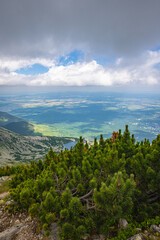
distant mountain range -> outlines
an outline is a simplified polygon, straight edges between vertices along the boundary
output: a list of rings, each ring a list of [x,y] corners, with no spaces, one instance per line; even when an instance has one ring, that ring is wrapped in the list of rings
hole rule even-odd
[[[22,162],[28,162],[32,160],[38,160],[39,158],[43,158],[48,151],[50,147],[52,147],[54,152],[58,152],[63,149],[64,144],[68,143],[75,140],[74,138],[55,137],[35,136],[23,136],[19,134],[10,131],[2,127],[0,127],[0,166],[3,166],[7,164],[12,164]]]
[[[22,119],[12,115],[5,112],[0,111],[0,126],[4,128],[12,131],[16,133],[18,133],[24,135],[41,135],[39,136],[43,135],[41,133],[37,133],[35,134],[34,129],[34,125]]]

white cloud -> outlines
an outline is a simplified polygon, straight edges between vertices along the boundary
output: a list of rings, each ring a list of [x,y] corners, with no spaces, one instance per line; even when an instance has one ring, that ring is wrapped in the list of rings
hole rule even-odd
[[[1,58],[0,61],[0,69],[2,73],[2,71],[5,72],[11,72],[21,68],[25,68],[33,65],[34,64],[38,63],[41,64],[46,67],[50,67],[54,65],[53,60],[49,59],[41,58],[34,58],[28,59],[30,58],[25,59],[7,58]]]
[[[65,66],[56,66],[53,60],[49,59],[33,59],[11,60],[0,59],[0,85],[22,85],[33,86],[78,86],[95,85],[108,86],[136,84],[153,85],[160,84],[160,71],[154,66],[160,62],[160,51],[152,52],[154,51],[148,51],[140,57],[135,59],[127,59],[121,58],[116,60],[112,66],[105,67],[100,65],[94,60],[87,62],[79,62],[71,65]],[[28,75],[18,74],[14,72],[17,68],[26,67],[35,63],[39,63],[50,68],[47,73],[35,75]]]

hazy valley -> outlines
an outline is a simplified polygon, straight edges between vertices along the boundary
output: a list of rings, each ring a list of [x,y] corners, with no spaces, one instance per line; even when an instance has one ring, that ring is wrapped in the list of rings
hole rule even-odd
[[[110,137],[113,131],[124,130],[125,124],[129,124],[130,129],[135,135],[136,140],[140,141],[146,138],[152,141],[160,132],[160,98],[158,94],[145,93],[141,94],[135,93],[120,93],[112,92],[114,93],[100,92],[67,92],[63,91],[57,92],[35,92],[37,91],[29,93],[27,92],[10,95],[4,92],[0,98],[0,111],[7,112],[19,118],[23,119],[23,121],[17,125],[17,121],[11,124],[7,124],[9,130],[15,131],[27,135],[38,135],[64,137],[77,137],[82,136],[89,140],[93,141],[94,137],[98,137],[101,133],[106,137]],[[27,127],[26,121],[30,121]]]

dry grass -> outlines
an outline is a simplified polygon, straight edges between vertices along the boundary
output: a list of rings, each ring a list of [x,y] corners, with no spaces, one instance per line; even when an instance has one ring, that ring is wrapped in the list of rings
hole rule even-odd
[[[8,192],[9,188],[9,182],[7,179],[6,181],[0,182],[0,194],[6,192]]]

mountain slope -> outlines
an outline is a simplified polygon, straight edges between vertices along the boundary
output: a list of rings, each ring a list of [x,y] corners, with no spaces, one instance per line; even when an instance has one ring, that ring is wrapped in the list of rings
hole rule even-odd
[[[19,134],[26,135],[33,135],[34,137],[35,133],[34,130],[34,126],[30,123],[20,118],[14,116],[5,112],[1,112],[0,110],[0,126]],[[36,135],[42,135],[40,134],[36,133]]]
[[[33,160],[37,160],[44,157],[45,153],[47,153],[50,147],[52,147],[54,152],[58,152],[62,149],[64,144],[75,140],[76,139],[69,138],[53,137],[31,136],[23,136],[7,130],[1,127],[0,128],[0,166],[2,166],[8,164],[13,164],[16,162],[24,162]]]
[[[23,120],[19,118],[5,112],[0,111],[0,126],[4,126],[10,123],[17,122],[19,122]]]
[[[24,135],[33,135],[33,136],[35,135],[34,130],[34,126],[30,123],[26,121],[22,121],[18,122],[12,122],[4,126],[4,128],[5,128],[16,133]],[[37,133],[35,134],[40,136],[43,134]]]

